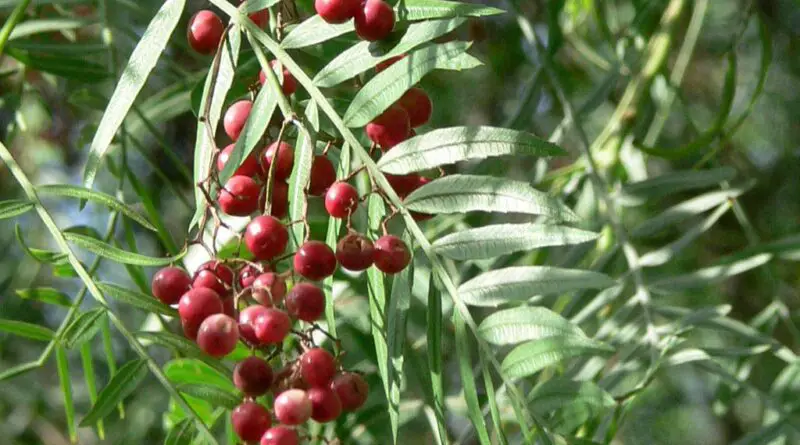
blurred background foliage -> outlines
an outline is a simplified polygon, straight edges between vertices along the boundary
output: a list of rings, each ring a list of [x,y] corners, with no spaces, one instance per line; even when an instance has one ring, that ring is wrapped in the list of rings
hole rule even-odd
[[[508,14],[470,20],[451,37],[476,41],[470,52],[486,65],[468,72],[434,72],[421,82],[436,104],[431,128],[470,124],[507,126],[557,140],[571,155],[548,163],[524,159],[462,166],[531,181],[564,197],[587,220],[586,227],[604,232],[598,244],[615,242],[602,223],[596,196],[587,191],[578,133],[562,123],[564,112],[556,90],[543,73],[543,57],[552,58],[563,92],[578,111],[578,119],[593,141],[611,119],[628,86],[637,79],[649,44],[668,33],[665,63],[643,85],[642,93],[621,118],[625,137],[605,143],[595,154],[602,171],[617,185],[680,170],[721,166],[734,167],[740,180],[754,179],[754,186],[737,198],[750,223],[746,228],[730,210],[672,261],[646,276],[652,282],[712,266],[750,246],[791,237],[800,227],[800,56],[800,3],[794,0],[703,0],[676,2],[661,0],[483,0],[485,4],[508,10]],[[79,183],[90,140],[123,65],[160,2],[152,0],[60,1],[34,1],[24,18],[56,18],[52,29],[12,38],[0,60],[0,137],[36,184]],[[731,334],[697,329],[688,342],[729,351],[738,366],[733,369],[756,390],[722,385],[719,379],[688,364],[658,372],[649,388],[638,396],[613,442],[621,444],[731,444],[768,424],[766,402],[757,391],[769,392],[787,365],[771,354],[735,355],[742,346]],[[210,61],[189,51],[182,32],[176,32],[126,123],[130,137],[125,143],[128,169],[145,193],[127,181],[120,195],[138,203],[146,195],[179,246],[192,213],[191,162],[196,120],[192,108]],[[656,297],[659,304],[694,308],[731,304],[730,317],[753,326],[796,352],[800,338],[792,328],[798,314],[798,255],[785,254],[781,259],[714,284]],[[0,223],[0,317],[56,328],[67,310],[18,297],[14,289],[52,286],[73,297],[82,289],[76,279],[53,275],[54,267],[36,262],[25,253],[15,236],[15,222],[29,247],[54,248],[34,212]],[[70,443],[54,353],[41,367],[0,383],[0,442],[13,445]],[[108,417],[104,441],[90,428],[79,429],[80,443],[161,443],[169,397],[151,375],[127,400],[124,419]],[[415,360],[423,360],[427,294],[419,287],[410,311],[401,443],[433,443],[430,425],[419,405],[427,384],[413,373]],[[365,371],[375,371],[364,283],[344,277],[337,289],[340,331],[352,366]],[[732,49],[736,55],[732,116],[741,116],[758,87],[764,38],[761,22],[770,37],[771,60],[763,91],[738,131],[715,136],[686,156],[671,160],[641,154],[642,144],[673,150],[698,140],[714,124],[724,99]],[[75,201],[45,200],[62,228],[87,226],[104,235],[108,222],[106,209],[90,204],[80,212]],[[351,424],[356,443],[380,443],[388,424],[380,391],[372,391],[369,409]],[[0,372],[39,358],[42,343],[0,333]],[[96,341],[90,350],[100,388],[109,378],[105,347],[110,347],[118,364],[135,357],[124,339],[111,335],[107,344]],[[694,192],[684,192],[626,209],[621,216],[625,226],[632,229],[665,209],[692,197]],[[450,331],[444,333],[445,384],[452,413],[464,412]],[[79,353],[67,353],[73,399],[78,413],[86,413],[91,405]],[[641,253],[669,244],[701,219],[686,214],[688,220],[634,241]],[[165,245],[151,233],[116,227],[113,237],[154,256],[166,254]],[[695,16],[701,17],[698,39],[678,89],[669,80]],[[493,222],[492,216],[441,217],[427,224],[430,234]],[[557,264],[581,252],[547,249],[513,258],[512,264]],[[96,273],[102,280],[137,287],[125,268],[104,262]],[[466,417],[450,414],[447,421],[452,436],[464,443],[477,443]],[[131,329],[144,328],[155,320],[130,307],[115,305],[114,309]],[[2,200],[22,196],[5,165],[0,166]],[[660,107],[675,95],[659,137],[648,141],[651,123],[660,119]],[[96,188],[113,192],[118,182],[110,167],[101,174]],[[667,6],[682,4],[669,30],[659,26]],[[525,27],[539,35],[549,55],[526,40]],[[782,439],[752,443],[800,443],[800,431],[794,430]],[[4,21],[17,3],[13,0],[0,0],[0,20]],[[624,262],[617,258],[605,269],[614,276],[626,273]],[[504,412],[513,444],[519,441],[511,413]],[[783,395],[791,413],[797,411],[796,391]],[[581,326],[594,333],[605,321],[599,316]],[[459,269],[464,278],[493,262]],[[311,0],[297,0],[302,15],[308,16]],[[309,70],[316,69],[312,49],[303,60]],[[170,358],[164,350],[150,349],[160,363]],[[206,2],[190,1],[188,11],[210,6]],[[600,249],[584,252],[590,264]],[[569,312],[571,301],[552,301]],[[184,29],[190,14],[185,14],[178,29]],[[374,373],[371,388],[382,387]],[[34,58],[26,64],[18,62],[27,55]],[[113,160],[119,162],[119,142]]]

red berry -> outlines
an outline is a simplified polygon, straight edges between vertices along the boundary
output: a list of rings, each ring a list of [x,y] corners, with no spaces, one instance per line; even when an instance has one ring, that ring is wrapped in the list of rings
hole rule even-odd
[[[367,135],[371,141],[379,145],[384,151],[388,150],[407,139],[411,128],[408,114],[401,106],[393,105],[365,126]]]
[[[354,17],[361,6],[361,0],[315,0],[314,6],[316,11],[325,22],[332,24],[339,24],[344,23]]]
[[[373,253],[374,247],[372,242],[361,234],[351,233],[344,237],[338,242],[336,252],[336,257],[339,263],[346,269],[353,271],[361,271],[366,269],[373,264]]]
[[[294,151],[291,145],[285,142],[273,142],[265,150],[261,158],[261,165],[263,177],[267,178],[269,173],[270,167],[277,148],[277,163],[275,167],[273,178],[277,181],[284,181],[290,177],[292,171],[294,159]]]
[[[285,227],[275,218],[271,216],[258,216],[251,221],[247,226],[245,230],[244,240],[247,247],[257,260],[269,260],[282,253],[285,249],[288,243],[288,233]]]
[[[233,271],[227,266],[217,261],[209,261],[200,266],[194,274],[192,286],[195,288],[207,288],[213,290],[222,298],[227,296],[230,292],[233,282]]]
[[[227,315],[230,317],[235,317],[235,299],[231,296],[226,297],[222,298],[223,306],[223,314]]]
[[[424,90],[415,87],[410,89],[398,100],[397,104],[406,110],[408,114],[411,127],[413,128],[421,126],[428,122],[432,114],[432,110],[433,106],[430,98]]]
[[[310,173],[309,195],[320,196],[336,181],[336,173],[333,165],[329,159],[323,155],[316,155],[313,160]]]
[[[275,273],[271,272],[267,272],[258,276],[254,281],[252,285],[252,294],[254,299],[261,304],[265,306],[271,306],[276,305],[281,302],[286,294],[287,288],[285,280]]]
[[[197,341],[199,348],[209,355],[218,358],[223,357],[234,350],[239,338],[239,333],[237,323],[234,319],[227,315],[223,314],[215,314],[208,317],[201,323],[197,337]]]
[[[289,96],[295,92],[297,88],[297,82],[293,75],[284,67],[281,69],[280,61],[274,60],[270,62],[270,66],[276,74],[280,70],[283,78],[281,82],[280,75],[278,78],[282,91],[285,96]],[[259,81],[261,85],[265,85],[267,81],[265,72],[262,70],[259,74]]]
[[[290,316],[297,319],[309,322],[317,321],[323,314],[325,307],[325,297],[324,293],[320,288],[309,283],[298,283],[289,292],[285,298],[285,303],[286,309]]]
[[[224,129],[227,135],[234,141],[238,140],[249,116],[253,105],[252,101],[246,100],[240,100],[229,107],[224,115],[223,124]]]
[[[356,373],[350,372],[345,372],[336,376],[331,384],[331,389],[336,392],[342,404],[342,408],[346,411],[354,411],[360,408],[366,402],[369,391],[369,386],[362,376]]]
[[[233,176],[245,176],[252,177],[260,173],[260,169],[257,158],[251,154],[245,158],[238,168],[234,171]],[[234,150],[235,144],[230,144],[222,150],[217,157],[217,168],[219,172],[222,172],[229,159],[231,154]]]
[[[204,320],[214,314],[219,314],[223,312],[223,303],[217,293],[210,289],[201,287],[192,289],[185,293],[180,299],[178,309],[184,332],[187,337],[191,339],[196,339],[200,327]]]
[[[276,426],[276,427],[269,428],[261,439],[260,445],[299,445],[299,437],[296,431],[285,426]]]
[[[224,33],[224,26],[220,18],[214,12],[207,10],[202,10],[193,15],[189,21],[187,32],[187,37],[190,47],[197,52],[201,54],[211,54],[217,49]]]
[[[375,67],[376,74],[384,70],[398,61],[402,59],[406,56],[404,53],[403,55],[395,56],[377,64]]]
[[[240,335],[251,344],[261,344],[255,332],[254,323],[257,318],[265,313],[267,308],[259,305],[253,305],[248,307],[239,313],[239,327]]]
[[[313,348],[304,352],[299,359],[301,374],[304,380],[312,387],[325,387],[329,386],[336,372],[336,360],[327,350],[320,348]]]
[[[308,390],[307,393],[312,405],[312,411],[311,418],[317,422],[324,423],[332,421],[339,417],[342,411],[342,406],[337,394],[331,389],[327,387],[315,387]]]
[[[253,21],[255,25],[262,29],[269,23],[269,9],[262,9],[262,10],[249,14],[249,18]]]
[[[258,209],[259,199],[261,188],[253,179],[247,176],[232,176],[226,183],[224,187],[220,192],[218,202],[221,209],[226,214],[234,216],[245,216],[249,215]]]
[[[336,268],[337,263],[335,255],[331,248],[325,243],[318,241],[309,241],[300,246],[295,254],[293,264],[296,272],[309,280],[318,281],[332,275]]]
[[[395,23],[395,15],[391,6],[383,0],[366,0],[362,7],[357,10],[354,23],[356,32],[362,39],[370,41],[376,41],[385,39],[391,32]]]
[[[414,190],[418,187],[419,175],[411,173],[413,174],[401,175],[397,175],[385,174],[386,178],[394,190],[400,198],[404,198],[410,194]]]
[[[247,442],[255,442],[260,440],[260,439],[271,425],[271,418],[269,412],[262,406],[254,402],[244,402],[235,408],[232,412],[231,417],[233,429],[240,439]]]
[[[152,295],[165,304],[170,305],[176,304],[184,293],[190,289],[192,281],[190,277],[184,270],[177,267],[165,267],[158,271],[153,277],[151,284]]]
[[[276,417],[281,424],[288,425],[298,425],[304,423],[310,418],[312,410],[312,405],[306,391],[298,389],[290,389],[280,393],[274,400],[273,407]]]
[[[409,263],[411,259],[411,255],[409,250],[405,243],[398,237],[391,235],[385,235],[378,239],[374,245],[374,265],[381,271],[388,274],[395,274],[403,270]]]
[[[251,286],[257,277],[262,273],[259,269],[252,265],[248,264],[239,270],[237,277],[239,286],[243,289]],[[265,271],[269,271],[269,267],[264,267]]]
[[[261,344],[274,344],[281,343],[288,334],[291,329],[292,322],[288,315],[284,312],[273,308],[265,308],[252,323],[256,337]]]
[[[238,363],[234,369],[233,374],[234,385],[247,396],[254,397],[260,396],[266,393],[272,384],[273,378],[273,371],[269,364],[264,360],[255,356],[251,356]]]
[[[277,181],[273,183],[270,215],[279,219],[286,217],[288,210],[288,184],[281,181]],[[261,200],[261,207],[263,208],[266,201],[266,196],[264,195]]]
[[[325,197],[325,207],[327,211],[332,217],[339,218],[345,218],[352,214],[356,209],[359,202],[359,198],[357,190],[351,185],[345,182],[335,182],[328,190]]]

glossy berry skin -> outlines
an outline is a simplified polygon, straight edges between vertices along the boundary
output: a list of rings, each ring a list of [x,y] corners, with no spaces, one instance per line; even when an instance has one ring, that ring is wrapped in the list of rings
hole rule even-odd
[[[234,369],[233,374],[234,385],[247,396],[254,397],[260,396],[266,393],[272,385],[273,379],[273,372],[271,366],[264,360],[259,357],[251,356],[238,363]]]
[[[250,100],[240,100],[229,107],[225,113],[223,120],[223,127],[227,135],[234,141],[238,140],[249,116],[251,112],[253,104]]]
[[[222,298],[226,297],[230,293],[233,282],[233,271],[227,266],[216,261],[209,261],[200,266],[194,274],[192,286],[195,288],[207,288],[213,290]]]
[[[420,88],[414,88],[410,89],[403,94],[396,104],[405,109],[408,114],[411,127],[415,128],[425,124],[429,121],[432,114],[433,106],[430,98],[426,92]]]
[[[200,326],[197,337],[197,343],[201,350],[212,357],[221,358],[233,351],[239,339],[239,334],[237,322],[232,318],[225,314],[214,314],[205,319]]]
[[[336,360],[327,350],[320,348],[313,348],[304,352],[299,359],[301,374],[304,380],[312,387],[325,387],[329,386],[336,372]]]
[[[232,216],[245,216],[249,215],[258,209],[259,199],[261,188],[253,179],[247,176],[232,176],[226,183],[224,187],[220,192],[218,202],[221,210],[225,213]]]
[[[255,280],[262,272],[257,268],[253,266],[248,264],[239,270],[237,276],[237,281],[240,288],[243,289],[251,286]],[[269,271],[269,267],[264,267],[265,271]]]
[[[244,402],[236,407],[232,412],[231,417],[233,429],[239,438],[246,442],[258,442],[271,425],[271,418],[269,412],[262,406],[254,402]]]
[[[316,155],[313,160],[310,173],[309,194],[313,196],[322,196],[326,191],[336,180],[336,173],[333,165],[329,159],[323,155]]]
[[[252,344],[261,344],[256,334],[254,324],[256,319],[265,313],[267,308],[259,305],[252,305],[243,310],[239,314],[239,329],[241,337]]]
[[[285,227],[275,218],[271,216],[258,216],[251,221],[247,226],[245,230],[244,240],[247,247],[257,260],[269,260],[281,254],[285,249],[288,243],[288,233]]]
[[[342,405],[343,410],[348,411],[355,411],[364,405],[368,397],[369,391],[369,386],[362,376],[356,373],[350,372],[345,372],[335,376],[330,386],[337,394]]]
[[[336,257],[340,265],[348,270],[355,271],[362,271],[370,267],[373,263],[373,257],[374,247],[372,242],[361,234],[351,233],[341,239],[337,244],[336,253]]]
[[[277,141],[268,146],[262,155],[260,163],[262,171],[262,175],[265,179],[268,178],[270,167],[277,150],[277,162],[273,176],[276,181],[284,181],[290,177],[292,171],[294,160],[294,151],[291,145],[284,142],[277,143]]]
[[[402,59],[406,56],[406,54],[402,54],[404,55],[395,56],[388,59],[382,62],[378,63],[375,67],[375,73],[379,73],[384,70],[398,61]]]
[[[252,324],[257,338],[260,344],[276,344],[281,343],[288,334],[291,329],[292,322],[287,313],[273,308],[267,308],[259,314]]]
[[[193,15],[189,22],[187,32],[187,37],[190,47],[198,53],[206,55],[211,54],[216,51],[224,33],[224,26],[220,18],[214,12],[207,10],[202,10]]]
[[[361,6],[361,0],[315,0],[314,6],[316,11],[324,21],[330,24],[338,24],[345,23],[356,15]]]
[[[260,169],[257,158],[252,154],[247,157],[244,160],[238,168],[234,171],[233,176],[243,176],[252,177],[257,175],[260,173]],[[234,150],[235,144],[228,144],[219,154],[217,158],[217,168],[219,172],[222,172],[229,159],[231,154]]]
[[[401,175],[395,175],[387,174],[385,175],[388,181],[399,197],[403,199],[418,187],[419,179],[419,175],[411,173],[413,174]]]
[[[378,239],[374,244],[375,249],[373,258],[375,266],[381,271],[388,274],[395,274],[401,271],[407,267],[411,259],[411,255],[408,246],[398,237],[391,235],[385,235]]]
[[[367,124],[365,129],[368,137],[371,141],[377,144],[385,151],[408,139],[411,128],[408,113],[401,107],[397,105],[393,105],[385,111],[371,122]]]
[[[180,299],[178,309],[184,332],[187,337],[193,340],[197,338],[198,330],[205,319],[215,314],[223,313],[223,304],[218,294],[212,290],[207,288],[193,288],[184,294]]]
[[[311,401],[305,391],[298,389],[289,389],[280,393],[275,399],[273,405],[275,415],[279,422],[284,425],[298,425],[305,422],[311,417],[312,409]]]
[[[285,298],[285,303],[286,309],[290,316],[303,321],[312,322],[319,319],[324,311],[325,307],[325,297],[324,293],[320,288],[309,283],[297,283],[289,292]]]
[[[297,88],[297,83],[294,77],[285,67],[280,69],[280,64],[277,60],[270,61],[270,66],[277,75],[279,68],[283,79],[278,75],[278,78],[282,91],[285,96],[289,96],[295,92]],[[259,81],[261,85],[265,85],[267,81],[265,72],[262,70],[259,74]]]
[[[359,198],[357,190],[351,185],[345,182],[335,182],[327,191],[325,197],[325,207],[327,211],[332,217],[339,218],[345,218],[352,214],[358,208]]]
[[[299,445],[299,437],[296,431],[286,426],[276,426],[267,430],[265,434],[261,437],[260,445]]]
[[[268,272],[258,276],[254,281],[252,285],[252,296],[257,302],[267,307],[276,305],[283,301],[287,291],[286,281],[274,272]]]
[[[314,281],[319,281],[332,275],[336,268],[337,263],[335,255],[331,248],[323,242],[317,241],[309,241],[300,246],[295,254],[293,263],[295,271],[305,278]]]
[[[269,9],[264,9],[259,11],[252,13],[248,16],[260,29],[264,29],[269,22]]]
[[[366,0],[362,7],[358,9],[354,17],[354,23],[356,32],[362,39],[370,41],[376,41],[385,39],[391,32],[395,23],[395,15],[391,6],[386,2],[382,0]]]
[[[328,387],[313,387],[307,391],[307,393],[312,405],[312,411],[311,418],[316,421],[322,423],[333,421],[341,415],[342,411],[342,406],[337,394],[333,390]]]
[[[183,269],[176,267],[165,267],[158,271],[153,277],[151,284],[151,290],[153,295],[163,303],[169,305],[177,304],[184,293],[190,289],[192,282],[191,278]]]

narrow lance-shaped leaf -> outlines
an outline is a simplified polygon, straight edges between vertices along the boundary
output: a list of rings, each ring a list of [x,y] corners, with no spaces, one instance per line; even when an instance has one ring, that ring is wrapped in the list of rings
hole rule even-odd
[[[564,150],[552,143],[528,133],[509,129],[483,126],[475,127],[453,127],[434,130],[405,141],[383,155],[377,164],[384,173],[405,174],[430,169],[463,161],[483,159],[500,156],[558,156],[566,154]]]
[[[613,408],[616,403],[612,396],[592,381],[575,381],[564,378],[556,378],[547,381],[535,388],[530,394],[531,407],[538,413],[544,415],[574,403],[585,405],[597,410]]]
[[[176,310],[162,303],[151,296],[111,283],[98,283],[98,286],[103,293],[112,298],[123,303],[136,307],[150,313],[154,313],[161,314],[173,317],[177,317],[178,314]]]
[[[45,341],[49,341],[54,338],[54,332],[48,328],[34,324],[14,320],[0,319],[0,332],[6,332],[10,334],[27,338],[34,340]]]
[[[297,125],[298,131],[297,142],[294,154],[294,167],[289,182],[289,216],[292,221],[297,221],[303,219],[304,213],[308,206],[307,191],[311,177],[311,169],[314,157],[314,152],[315,140],[310,132],[306,129],[304,125]],[[299,246],[305,238],[305,224],[293,224],[290,229],[295,246]],[[308,109],[313,107],[313,100],[309,102]]]
[[[586,338],[585,334],[575,325],[558,314],[548,309],[541,307],[518,307],[493,313],[483,320],[478,329],[478,334],[487,341],[493,344],[502,345],[514,344],[526,341],[537,340],[554,337],[566,337],[571,336]]]
[[[621,205],[630,206],[642,205],[651,199],[658,198],[688,190],[710,187],[732,179],[736,176],[736,170],[730,167],[722,167],[716,169],[697,171],[680,171],[659,176],[654,178],[628,184],[622,187],[615,198]]]
[[[617,283],[607,275],[601,273],[585,270],[538,266],[522,266],[520,267],[510,267],[486,272],[464,283],[458,288],[459,294],[466,304],[478,306],[495,306],[506,303],[518,303],[525,302],[538,295],[549,294],[555,294],[584,289],[603,289]]]
[[[190,445],[196,433],[196,429],[192,420],[193,419],[184,419],[174,425],[165,438],[164,445]]]
[[[387,344],[388,374],[390,390],[389,405],[389,413],[392,425],[393,442],[397,442],[397,428],[399,428],[400,406],[403,379],[405,343],[406,338],[407,318],[412,291],[414,272],[413,262],[405,269],[394,276],[391,292],[389,298],[387,312]],[[404,241],[409,244],[410,240],[406,237]]]
[[[121,264],[129,264],[143,266],[166,266],[174,263],[179,260],[186,254],[185,250],[173,257],[157,258],[129,252],[110,245],[104,242],[91,237],[74,233],[64,233],[65,238],[76,245],[93,253]]]
[[[710,267],[698,270],[684,275],[668,277],[652,283],[652,287],[660,291],[669,292],[678,290],[704,286],[718,282],[761,266],[771,260],[773,255],[766,253],[752,256],[752,257],[730,263]]]
[[[63,338],[63,344],[68,348],[74,348],[81,345],[95,336],[99,330],[105,314],[105,309],[101,308],[97,308],[90,311],[81,313],[64,331]]]
[[[48,18],[44,19],[31,19],[18,24],[14,28],[9,37],[9,41],[32,35],[43,33],[56,32],[80,28],[94,24],[94,21],[84,19],[66,18]]]
[[[224,373],[197,359],[175,359],[164,365],[164,372],[171,382],[178,383],[186,383],[209,384],[228,391],[235,391],[229,371]]]
[[[47,185],[37,187],[37,193],[44,195],[77,198],[101,204],[130,218],[150,230],[155,232],[158,230],[144,216],[116,198],[110,195],[104,193],[81,187],[61,184]]]
[[[492,443],[489,437],[487,426],[479,402],[476,385],[476,379],[472,368],[473,364],[470,356],[469,343],[469,338],[467,333],[465,324],[458,311],[453,311],[453,321],[455,333],[455,348],[458,359],[460,376],[463,389],[464,397],[467,407],[467,413],[478,435],[481,445],[489,445]],[[499,435],[503,433],[498,431]]]
[[[26,200],[19,200],[15,199],[11,200],[0,201],[0,220],[11,218],[21,215],[33,209],[35,204]]]
[[[14,292],[21,298],[29,300],[38,301],[43,303],[52,304],[64,307],[70,307],[72,303],[69,297],[65,294],[53,288],[31,288],[27,289],[19,289]]]
[[[439,239],[433,243],[434,250],[441,255],[457,260],[465,260],[491,258],[519,251],[527,251],[541,247],[579,244],[593,240],[599,237],[597,233],[563,226],[529,223],[527,224],[502,224],[492,225],[456,232]]]
[[[228,409],[234,409],[241,401],[241,397],[233,393],[225,391],[215,386],[200,384],[183,384],[178,386],[178,390],[182,393],[210,402],[214,406],[222,406]]]
[[[102,81],[110,75],[104,66],[99,64],[88,61],[85,57],[70,57],[63,55],[55,55],[36,52],[24,51],[9,45],[4,52],[8,56],[12,57],[31,70],[45,72],[79,82],[89,83]]]
[[[281,46],[286,49],[293,49],[307,47],[321,43],[355,30],[352,20],[341,24],[330,24],[326,22],[318,15],[314,15],[301,23],[291,30],[281,43]]]
[[[558,220],[573,221],[579,218],[566,206],[547,194],[539,191],[524,182],[488,176],[464,175],[447,175],[432,181],[413,192],[406,198],[405,203],[410,210],[431,214],[442,213],[462,213],[476,211],[508,213],[512,212],[547,216]]]
[[[107,385],[103,389],[98,396],[97,402],[93,405],[89,412],[80,423],[81,427],[89,426],[107,415],[114,410],[115,406],[136,389],[147,373],[147,368],[145,360],[135,360],[129,362],[122,366]]]
[[[593,355],[605,352],[609,352],[611,348],[586,338],[570,336],[566,337],[555,337],[529,342],[516,347],[503,359],[501,366],[502,372],[509,378],[519,378],[529,376],[547,367],[567,359],[583,355]]]
[[[111,142],[138,94],[142,89],[168,42],[169,38],[179,21],[187,0],[166,0],[146,29],[133,52],[104,113],[91,144],[89,155],[84,172],[84,185],[90,189],[100,167],[102,157],[106,154]]]
[[[350,127],[362,127],[382,113],[403,96],[406,91],[418,83],[427,74],[435,69],[460,70],[476,67],[480,65],[479,61],[465,52],[470,46],[470,42],[452,42],[440,45],[432,45],[413,52],[379,73],[360,89],[352,101],[343,118],[344,122]]]
[[[451,31],[465,22],[465,18],[454,18],[442,20],[434,20],[412,24],[394,47],[389,50],[379,51],[372,42],[363,41],[344,51],[321,70],[313,80],[316,85],[322,87],[332,87],[361,73],[390,58],[404,54],[424,43],[430,41]]]

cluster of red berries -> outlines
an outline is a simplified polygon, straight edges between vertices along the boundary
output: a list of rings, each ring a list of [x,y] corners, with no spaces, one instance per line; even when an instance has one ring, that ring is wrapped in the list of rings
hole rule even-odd
[[[370,41],[384,40],[393,30],[395,22],[395,15],[391,6],[383,0],[315,0],[314,6],[316,11],[322,19],[331,24],[341,24],[353,19],[356,32],[362,39]]]

